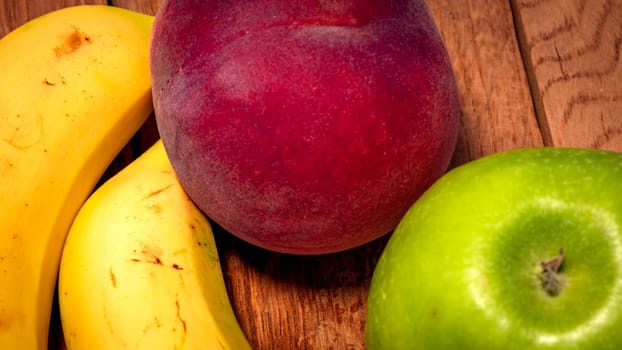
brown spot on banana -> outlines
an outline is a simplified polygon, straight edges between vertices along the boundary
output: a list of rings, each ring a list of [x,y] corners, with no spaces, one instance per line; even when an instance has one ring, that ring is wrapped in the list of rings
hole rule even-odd
[[[181,309],[180,307],[179,298],[177,294],[176,296],[176,301],[175,301],[177,312],[177,317],[180,322],[182,325],[184,333],[185,335],[187,332],[187,328],[186,321],[181,317],[180,310]]]
[[[143,199],[147,199],[157,195],[172,187],[173,185],[174,184],[169,184],[169,185],[164,187],[157,190],[152,191]]]
[[[87,34],[82,32],[76,27],[72,27],[73,30],[65,37],[59,46],[55,47],[54,51],[57,57],[59,58],[65,55],[73,53],[84,45],[92,43],[92,38]]]
[[[116,282],[116,277],[113,271],[111,265],[109,268],[109,275],[112,286],[115,288],[117,287]]]

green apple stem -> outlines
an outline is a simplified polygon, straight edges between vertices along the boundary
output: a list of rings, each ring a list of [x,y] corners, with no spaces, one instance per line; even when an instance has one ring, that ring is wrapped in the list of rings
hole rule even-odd
[[[559,254],[555,257],[547,261],[544,261],[540,263],[542,270],[540,277],[542,288],[551,296],[557,296],[561,291],[563,287],[563,283],[560,279],[559,273],[564,257],[564,253],[563,248],[560,248]]]

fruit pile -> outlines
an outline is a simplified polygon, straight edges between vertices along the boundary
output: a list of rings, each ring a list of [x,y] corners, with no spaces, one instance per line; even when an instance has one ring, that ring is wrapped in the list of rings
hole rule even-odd
[[[622,154],[595,150],[550,148],[516,150],[483,158],[446,172],[456,143],[460,112],[455,79],[439,33],[423,1],[289,3],[286,9],[269,1],[258,10],[252,1],[164,1],[156,17],[109,6],[81,5],[58,10],[32,20],[0,39],[0,170],[2,174],[0,212],[0,349],[47,349],[50,314],[57,282],[63,334],[68,349],[250,349],[229,302],[210,219],[244,240],[268,250],[297,254],[322,254],[347,250],[393,232],[373,275],[367,308],[366,345],[369,349],[614,349],[622,346],[622,234]],[[101,180],[106,168],[154,112],[161,140],[108,180]]]

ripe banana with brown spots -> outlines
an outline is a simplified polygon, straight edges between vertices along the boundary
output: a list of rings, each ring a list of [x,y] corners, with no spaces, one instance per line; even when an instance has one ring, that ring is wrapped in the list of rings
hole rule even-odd
[[[170,164],[162,144],[159,140],[155,145],[96,190],[80,210],[70,230],[62,256],[59,280],[59,297],[61,318],[67,349],[74,349],[227,349],[242,350],[251,348],[237,321],[229,300],[213,235],[208,220],[184,192]]]
[[[47,349],[49,325],[60,257],[65,237],[75,215],[114,158],[140,127],[152,112],[151,85],[148,67],[148,48],[153,17],[114,7],[81,5],[51,12],[24,24],[0,39],[0,65],[2,73],[0,79],[0,349]]]

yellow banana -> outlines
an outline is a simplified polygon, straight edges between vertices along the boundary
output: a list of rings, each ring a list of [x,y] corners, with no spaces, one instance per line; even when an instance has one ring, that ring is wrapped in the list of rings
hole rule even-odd
[[[69,232],[62,256],[59,278],[59,297],[62,326],[68,349],[227,349],[242,350],[251,348],[238,323],[228,297],[211,228],[207,219],[188,197],[179,183],[170,164],[162,143],[159,141],[142,155],[96,190],[80,210]]]
[[[109,164],[145,121],[152,111],[151,86],[148,68],[148,47],[153,17],[114,7],[82,5],[54,11],[26,23],[0,39],[0,211],[0,349],[47,349],[49,322],[62,247],[73,218],[92,190]]]

